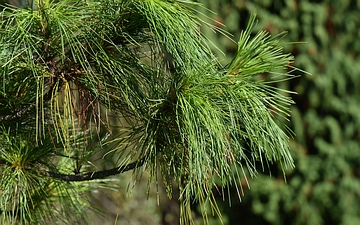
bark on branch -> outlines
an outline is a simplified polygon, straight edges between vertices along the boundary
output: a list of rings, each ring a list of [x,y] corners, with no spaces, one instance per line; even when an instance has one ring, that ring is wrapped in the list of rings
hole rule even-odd
[[[129,164],[111,169],[107,170],[97,171],[93,172],[89,172],[81,174],[75,174],[71,175],[67,174],[56,173],[48,171],[44,172],[45,175],[52,178],[61,180],[66,181],[76,182],[79,181],[85,181],[99,179],[104,179],[112,175],[115,175],[143,166],[146,160],[146,156],[142,158]]]
[[[31,104],[25,105],[20,109],[13,111],[15,112],[10,112],[9,114],[0,116],[0,123],[3,122],[9,121],[22,118],[35,108],[36,104],[37,103],[33,103]],[[43,98],[43,101],[48,102],[51,98],[54,87],[54,85],[52,85],[48,91],[45,94]]]
[[[91,172],[76,174],[67,174],[57,173],[49,171],[43,171],[39,172],[29,168],[24,170],[29,171],[33,173],[38,173],[48,177],[65,181],[77,182],[78,181],[85,181],[99,179],[104,179],[112,175],[116,175],[143,166],[145,162],[147,157],[146,156],[142,158],[129,164],[118,167],[117,167],[111,169]],[[11,165],[11,164],[4,160],[0,159],[0,165]]]

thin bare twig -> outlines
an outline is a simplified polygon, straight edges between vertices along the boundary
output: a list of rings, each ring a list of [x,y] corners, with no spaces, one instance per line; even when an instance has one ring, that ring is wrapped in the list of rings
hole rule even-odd
[[[67,174],[56,173],[48,171],[44,172],[45,175],[49,177],[65,181],[77,182],[78,181],[86,181],[98,179],[104,179],[112,175],[116,175],[140,167],[145,164],[146,158],[147,157],[143,157],[143,158],[129,164],[122,166],[113,168],[113,169],[99,171],[83,173],[84,174],[75,174],[71,175]]]

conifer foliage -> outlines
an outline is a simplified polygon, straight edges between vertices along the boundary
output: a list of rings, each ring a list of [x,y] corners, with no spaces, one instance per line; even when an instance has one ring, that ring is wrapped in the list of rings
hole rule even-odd
[[[180,189],[181,213],[181,223],[192,224],[190,204],[194,200],[200,203],[205,221],[207,217],[205,204],[209,203],[220,216],[212,194],[212,190],[219,190],[215,185],[215,180],[219,180],[223,186],[234,185],[241,196],[241,179],[246,179],[246,174],[254,176],[258,168],[277,162],[285,169],[293,167],[293,161],[289,152],[288,137],[276,121],[277,116],[288,117],[288,108],[292,101],[283,90],[275,89],[271,84],[291,77],[286,71],[293,59],[291,55],[283,53],[281,39],[284,33],[273,37],[263,30],[251,37],[251,32],[256,23],[255,16],[251,16],[245,31],[240,36],[237,53],[229,65],[222,65],[211,53],[206,37],[201,34],[200,29],[204,24],[210,25],[196,16],[198,4],[190,1],[140,0],[93,0],[81,1],[67,0],[59,1],[40,0],[29,3],[25,8],[5,7],[0,16],[0,217],[1,223],[45,223],[50,220],[68,223],[81,220],[81,210],[87,206],[83,196],[86,191],[97,188],[110,176],[132,170],[137,179],[145,170],[151,174],[150,182],[156,182],[159,172],[170,196],[174,188]],[[94,164],[104,149],[108,150],[100,159],[110,155],[118,157],[118,166],[105,170],[98,170]],[[263,75],[267,76],[266,82],[261,80]]]

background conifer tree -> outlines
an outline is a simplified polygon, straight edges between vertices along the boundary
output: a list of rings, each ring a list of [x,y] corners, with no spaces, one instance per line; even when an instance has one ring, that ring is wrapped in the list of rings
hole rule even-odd
[[[191,1],[137,0],[117,0],[59,1],[39,0],[31,2],[24,8],[5,6],[0,16],[0,214],[1,223],[42,224],[52,221],[67,223],[83,220],[81,210],[88,208],[84,194],[89,190],[105,186],[109,176],[132,170],[136,180],[145,170],[151,174],[149,183],[158,183],[159,174],[166,186],[170,198],[174,189],[179,190],[181,224],[193,224],[190,206],[192,201],[199,202],[206,223],[208,214],[206,205],[210,204],[214,212],[220,216],[212,191],[223,192],[226,186],[235,186],[240,197],[242,193],[241,180],[246,180],[247,175],[254,176],[258,170],[276,162],[284,169],[294,167],[289,151],[288,138],[276,119],[287,118],[289,106],[293,101],[286,95],[287,91],[275,88],[270,84],[291,78],[287,72],[293,59],[292,55],[284,53],[281,41],[284,33],[273,36],[262,30],[252,37],[251,32],[256,23],[254,14],[250,18],[247,26],[240,36],[236,53],[229,65],[222,65],[213,55],[208,45],[208,40],[200,32],[201,26],[206,25],[216,31],[222,31],[196,16],[199,5]],[[117,163],[113,168],[98,170],[95,163],[109,156],[117,158]],[[222,187],[215,186],[216,180]]]

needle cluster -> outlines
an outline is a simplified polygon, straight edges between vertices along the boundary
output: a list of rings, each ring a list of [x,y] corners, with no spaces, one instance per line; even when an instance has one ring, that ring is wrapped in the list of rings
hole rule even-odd
[[[53,217],[74,218],[63,214],[67,206],[87,205],[77,200],[80,191],[67,191],[70,186],[85,191],[91,189],[90,180],[99,180],[130,170],[139,178],[144,171],[150,171],[152,181],[156,181],[160,170],[170,197],[174,187],[180,189],[182,224],[192,224],[190,206],[192,199],[201,204],[205,221],[207,217],[205,204],[210,203],[220,216],[212,193],[220,179],[221,186],[234,185],[239,188],[239,198],[242,190],[241,182],[249,175],[256,176],[259,161],[262,169],[272,163],[279,163],[283,169],[294,167],[289,151],[288,136],[275,120],[280,116],[287,118],[291,99],[286,96],[287,92],[275,88],[272,84],[291,77],[287,72],[293,59],[291,55],[283,53],[281,34],[273,37],[263,30],[252,36],[252,30],[256,23],[254,14],[249,20],[248,26],[239,39],[237,52],[230,65],[222,65],[213,55],[199,29],[205,24],[197,15],[198,4],[191,1],[139,0],[116,0],[59,1],[39,0],[25,8],[6,7],[0,14],[0,193],[1,218],[8,223],[18,221],[22,223],[46,221]],[[96,154],[118,156],[116,168],[104,170],[97,169],[93,163]],[[60,208],[55,206],[56,201],[60,203]]]

